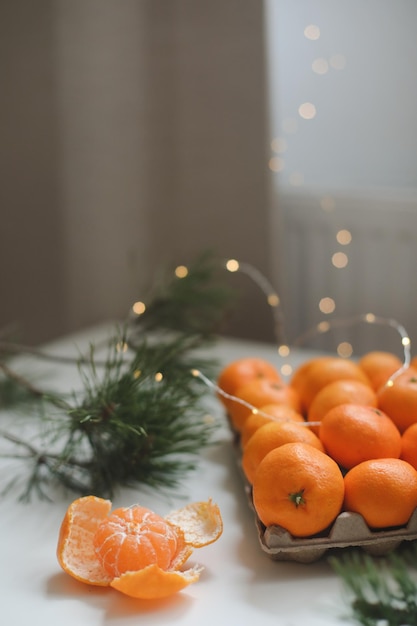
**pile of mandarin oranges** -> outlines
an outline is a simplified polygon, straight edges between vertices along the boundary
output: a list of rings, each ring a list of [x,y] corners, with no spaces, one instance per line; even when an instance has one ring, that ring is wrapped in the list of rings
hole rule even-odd
[[[417,506],[417,356],[405,367],[397,355],[383,351],[371,351],[356,360],[330,355],[313,357],[297,368],[289,381],[285,381],[272,363],[261,358],[249,357],[235,360],[222,369],[218,378],[219,398],[224,405],[240,449],[242,468],[251,489],[254,508],[264,526],[279,525],[295,537],[310,537],[326,531],[343,511],[359,513],[371,530],[385,530],[406,525]]]

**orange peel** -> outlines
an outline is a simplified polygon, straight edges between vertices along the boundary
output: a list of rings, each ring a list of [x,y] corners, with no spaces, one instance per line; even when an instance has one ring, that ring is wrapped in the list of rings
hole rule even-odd
[[[145,599],[157,599],[169,596],[197,581],[203,568],[196,565],[184,571],[180,570],[195,549],[211,544],[219,538],[223,530],[223,524],[219,507],[211,501],[191,503],[163,517],[140,505],[117,509],[111,513],[112,502],[91,495],[78,498],[69,505],[60,528],[57,549],[58,562],[66,573],[82,583],[100,586],[110,586],[131,597]]]

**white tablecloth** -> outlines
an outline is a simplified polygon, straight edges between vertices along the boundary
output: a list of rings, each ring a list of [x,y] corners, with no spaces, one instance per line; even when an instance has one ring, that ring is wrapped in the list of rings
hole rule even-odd
[[[59,526],[68,504],[76,495],[63,495],[51,503],[33,498],[30,504],[20,503],[13,492],[0,497],[0,557],[1,623],[7,626],[52,626],[153,625],[178,624],[182,626],[212,626],[216,624],[274,626],[333,626],[347,624],[343,619],[348,610],[343,600],[341,583],[325,560],[308,565],[289,562],[275,562],[263,553],[259,545],[252,512],[247,503],[228,428],[225,421],[218,434],[219,443],[203,452],[198,469],[185,477],[180,494],[174,493],[168,498],[158,493],[150,494],[143,490],[122,490],[114,501],[114,506],[126,506],[138,502],[163,514],[188,502],[211,498],[220,505],[224,522],[224,535],[215,543],[194,552],[190,560],[205,566],[200,581],[173,597],[160,602],[142,602],[133,600],[113,590],[82,585],[60,570],[55,554]],[[273,346],[230,340],[220,340],[210,352],[223,364],[241,356],[256,355],[276,359]],[[42,381],[46,377],[68,391],[79,380],[76,368],[27,359],[26,367]],[[89,342],[96,342],[108,333],[108,327],[100,327],[51,344],[48,349],[58,354],[75,355],[87,349]],[[212,411],[222,418],[222,409],[214,395],[210,404]],[[4,477],[10,470],[8,461],[0,458],[0,473]],[[295,358],[300,360],[304,354],[300,353]]]

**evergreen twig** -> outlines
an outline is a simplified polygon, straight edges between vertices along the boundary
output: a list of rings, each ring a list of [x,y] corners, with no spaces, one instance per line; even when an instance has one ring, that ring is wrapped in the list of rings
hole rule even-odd
[[[352,616],[359,625],[366,626],[415,626],[417,622],[417,547],[415,542],[405,542],[401,548],[389,554],[385,557],[373,557],[357,550],[346,553],[339,557],[331,557],[329,561],[336,572],[340,575],[347,593],[347,600],[352,612]]]
[[[89,354],[81,356],[75,361],[82,385],[82,391],[70,395],[50,394],[35,386],[2,361],[0,367],[6,383],[22,390],[37,403],[36,436],[28,442],[19,434],[0,429],[0,437],[17,449],[1,455],[26,460],[29,471],[23,494],[27,499],[35,492],[41,497],[48,497],[48,485],[57,484],[83,495],[88,493],[110,498],[119,487],[143,484],[158,488],[177,486],[184,473],[194,468],[202,448],[211,443],[215,424],[206,421],[202,397],[207,391],[206,386],[191,373],[194,368],[204,370],[209,376],[214,362],[196,357],[195,349],[211,340],[231,297],[226,289],[212,283],[215,266],[207,255],[191,267],[187,277],[164,284],[161,294],[155,294],[143,316],[129,319],[122,331],[118,331],[108,344],[108,356],[97,358],[96,349],[92,344]],[[29,350],[32,356],[68,363],[70,359]],[[7,342],[1,342],[3,355],[20,352],[16,343],[7,352]],[[13,476],[7,485],[8,489],[16,489],[17,477]],[[128,347],[128,353],[119,350],[121,345]]]

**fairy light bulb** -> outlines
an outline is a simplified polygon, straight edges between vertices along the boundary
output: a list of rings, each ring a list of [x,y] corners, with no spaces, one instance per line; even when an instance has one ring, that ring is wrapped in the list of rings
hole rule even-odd
[[[235,259],[229,259],[226,263],[226,269],[230,272],[237,272],[240,268],[239,262]]]
[[[180,265],[175,268],[175,275],[179,278],[184,278],[188,275],[189,271],[187,267],[183,265]]]
[[[132,309],[133,313],[138,316],[142,315],[145,311],[146,310],[146,306],[144,302],[140,301],[138,301],[133,304]]]

